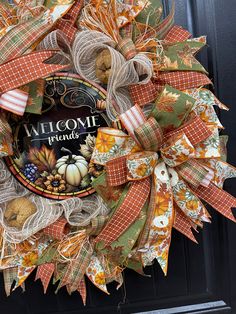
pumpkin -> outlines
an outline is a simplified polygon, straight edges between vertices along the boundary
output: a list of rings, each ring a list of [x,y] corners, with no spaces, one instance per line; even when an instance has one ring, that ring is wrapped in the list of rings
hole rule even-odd
[[[83,156],[77,155],[72,154],[70,150],[63,148],[61,150],[70,154],[65,156],[64,156],[57,160],[56,167],[58,174],[63,175],[67,183],[73,186],[79,186],[83,178],[87,175],[88,171],[88,163]]]

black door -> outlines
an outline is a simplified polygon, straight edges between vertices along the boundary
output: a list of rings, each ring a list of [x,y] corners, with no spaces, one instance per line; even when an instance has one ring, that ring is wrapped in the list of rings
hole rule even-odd
[[[5,297],[2,279],[1,283],[0,314],[41,314],[110,313],[134,313],[155,310],[155,313],[236,313],[236,252],[234,240],[236,236],[236,225],[210,210],[213,218],[211,225],[205,226],[204,230],[197,235],[198,245],[190,242],[177,232],[174,231],[169,260],[169,269],[167,278],[165,278],[157,264],[146,269],[146,273],[152,277],[142,277],[131,271],[125,271],[125,284],[118,292],[113,284],[109,288],[111,295],[107,296],[89,284],[87,306],[83,307],[79,294],[68,295],[64,289],[55,296],[53,286],[44,297],[41,284],[32,280],[27,285],[27,292],[23,294],[19,291],[14,292],[9,298]],[[235,133],[236,103],[236,0],[176,0],[176,23],[183,26],[189,30],[196,36],[206,34],[209,46],[200,56],[201,61],[209,71],[210,77],[214,82],[214,90],[216,94],[225,104],[229,105],[231,109],[230,113],[224,112],[220,114],[220,118],[225,128],[224,132],[230,136],[228,147],[228,160],[231,164],[236,165],[236,137]],[[236,197],[236,179],[226,182],[225,189]],[[167,13],[170,3],[166,0],[163,4]]]

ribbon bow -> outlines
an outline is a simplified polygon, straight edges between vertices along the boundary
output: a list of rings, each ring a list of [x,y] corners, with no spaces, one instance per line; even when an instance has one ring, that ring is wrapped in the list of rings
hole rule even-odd
[[[201,118],[194,114],[195,100],[186,94],[174,89],[166,85],[147,118],[145,116],[139,106],[136,105],[119,117],[128,132],[129,136],[120,130],[107,128],[99,128],[96,143],[92,158],[93,162],[105,165],[107,176],[107,185],[116,186],[129,183],[129,188],[127,194],[122,204],[120,204],[104,228],[94,242],[101,242],[104,246],[108,246],[120,236],[135,221],[146,202],[149,202],[149,215],[143,236],[146,234],[145,239],[141,238],[139,247],[144,265],[150,264],[156,257],[166,275],[168,254],[171,237],[171,231],[174,224],[176,209],[181,210],[188,219],[190,227],[203,226],[203,222],[210,222],[210,216],[199,198],[204,200],[228,218],[235,221],[230,208],[236,206],[236,199],[219,188],[214,184],[215,172],[202,158],[209,158],[208,154],[213,145],[209,139],[215,138],[215,128],[203,122]]]

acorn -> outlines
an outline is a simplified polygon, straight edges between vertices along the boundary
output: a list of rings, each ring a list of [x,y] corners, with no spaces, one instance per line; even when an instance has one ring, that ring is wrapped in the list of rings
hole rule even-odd
[[[111,74],[111,66],[112,60],[110,51],[108,49],[104,49],[97,55],[95,65],[95,69],[96,77],[104,84],[108,84],[109,77]]]
[[[17,228],[18,229],[22,229],[23,226],[26,220],[35,213],[36,213],[37,209],[35,204],[25,197],[21,197],[11,201],[8,203],[5,211],[4,214],[5,221],[8,226]]]

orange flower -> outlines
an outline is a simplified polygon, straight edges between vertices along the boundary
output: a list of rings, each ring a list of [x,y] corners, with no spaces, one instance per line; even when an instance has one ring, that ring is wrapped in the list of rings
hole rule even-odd
[[[99,272],[95,277],[95,283],[99,285],[104,285],[105,283],[105,276],[103,272]]]
[[[186,193],[187,191],[183,189],[181,189],[178,193],[178,197],[180,201],[182,201],[186,200]]]
[[[136,170],[136,174],[139,176],[145,176],[145,175],[147,171],[147,165],[143,163],[144,164],[140,164]]]
[[[38,259],[38,254],[36,252],[32,252],[28,254],[23,257],[22,265],[25,267],[29,267],[35,265]]]
[[[187,209],[194,211],[198,208],[198,202],[196,200],[193,200],[186,202],[186,205]]]
[[[157,162],[157,160],[156,159],[152,159],[150,162],[150,166],[153,168],[156,166]]]
[[[115,138],[109,134],[99,133],[96,140],[96,147],[100,153],[104,153],[109,152],[110,149],[114,146],[115,142]]]
[[[162,195],[157,195],[156,202],[156,215],[158,215],[158,216],[163,214],[167,211],[169,207],[169,203],[170,195],[167,193],[165,196],[165,197]]]

